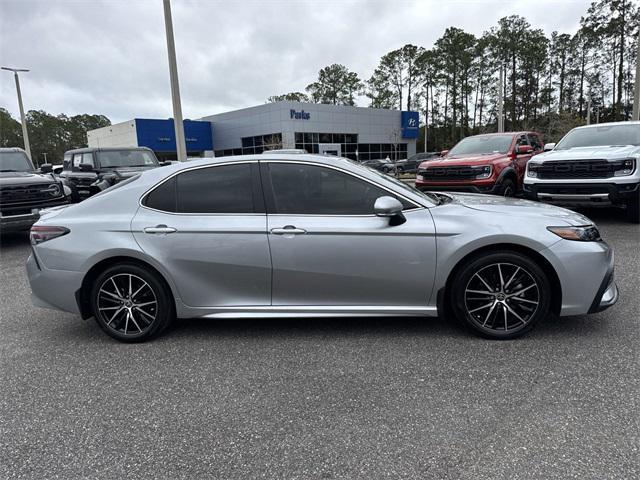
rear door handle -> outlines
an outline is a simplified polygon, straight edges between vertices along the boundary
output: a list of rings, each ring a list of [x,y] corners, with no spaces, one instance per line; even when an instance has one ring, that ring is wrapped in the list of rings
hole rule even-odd
[[[298,228],[292,225],[288,225],[282,228],[274,228],[270,230],[271,233],[277,235],[286,235],[291,234],[295,235],[299,234],[303,234],[307,233],[305,229]]]
[[[148,227],[144,228],[144,232],[148,234],[168,234],[173,233],[177,231],[175,228],[166,226],[167,225],[158,225],[154,227]]]

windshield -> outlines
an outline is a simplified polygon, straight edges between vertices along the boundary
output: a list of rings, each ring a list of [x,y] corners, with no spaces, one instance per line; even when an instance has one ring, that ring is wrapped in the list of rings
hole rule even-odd
[[[430,202],[438,204],[441,202],[438,197],[430,192],[424,192],[417,189],[389,175],[381,173],[381,172],[363,163],[359,163],[349,159],[345,159],[351,163],[360,167],[366,168],[370,172],[371,172],[380,178],[394,183],[394,185],[400,188],[405,191],[415,194],[428,199]]]
[[[148,151],[142,150],[119,150],[117,151],[104,151],[98,152],[99,163],[101,168],[133,167],[156,166],[158,163],[154,155]]]
[[[607,146],[630,145],[640,145],[640,124],[631,124],[623,125],[604,125],[595,127],[583,128],[578,128],[571,131],[557,144],[554,150],[566,150],[578,147]]]
[[[474,136],[465,138],[457,144],[449,151],[448,155],[490,154],[495,153],[507,153],[511,145],[513,137],[512,135],[483,135],[479,136]]]
[[[33,171],[33,166],[24,152],[0,152],[0,172],[29,172]]]

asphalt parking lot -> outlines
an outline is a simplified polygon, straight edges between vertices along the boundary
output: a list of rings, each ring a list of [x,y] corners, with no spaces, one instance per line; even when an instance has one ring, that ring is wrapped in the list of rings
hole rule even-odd
[[[622,299],[612,308],[597,315],[548,320],[523,339],[504,342],[480,340],[445,319],[183,320],[158,340],[142,345],[119,344],[102,333],[94,323],[66,314],[32,307],[24,265],[30,249],[25,234],[2,236],[0,260],[0,478],[225,478],[349,479],[406,478],[473,479],[559,478],[640,478],[640,247],[638,227],[627,223],[621,210],[584,211],[598,223],[605,239],[616,248],[616,275]]]

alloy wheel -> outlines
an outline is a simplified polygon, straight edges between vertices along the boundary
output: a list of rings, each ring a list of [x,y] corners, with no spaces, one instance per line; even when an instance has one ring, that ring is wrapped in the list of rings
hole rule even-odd
[[[139,276],[128,273],[119,273],[106,278],[98,290],[96,303],[98,314],[106,327],[122,335],[141,335],[148,331],[155,322],[158,311],[158,304],[155,292],[149,284]]]
[[[466,285],[464,299],[466,312],[469,318],[482,329],[504,333],[517,331],[526,327],[537,312],[541,302],[539,286],[533,275],[521,266],[508,263],[493,263],[482,268],[473,274]]]

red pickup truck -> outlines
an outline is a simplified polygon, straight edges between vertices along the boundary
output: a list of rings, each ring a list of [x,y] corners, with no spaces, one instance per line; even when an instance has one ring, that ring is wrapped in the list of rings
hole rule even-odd
[[[532,156],[542,152],[544,147],[539,132],[524,131],[470,136],[460,141],[450,151],[443,151],[440,158],[429,160],[421,163],[418,169],[415,186],[421,190],[473,192],[512,196],[522,189],[523,181],[527,163]]]

